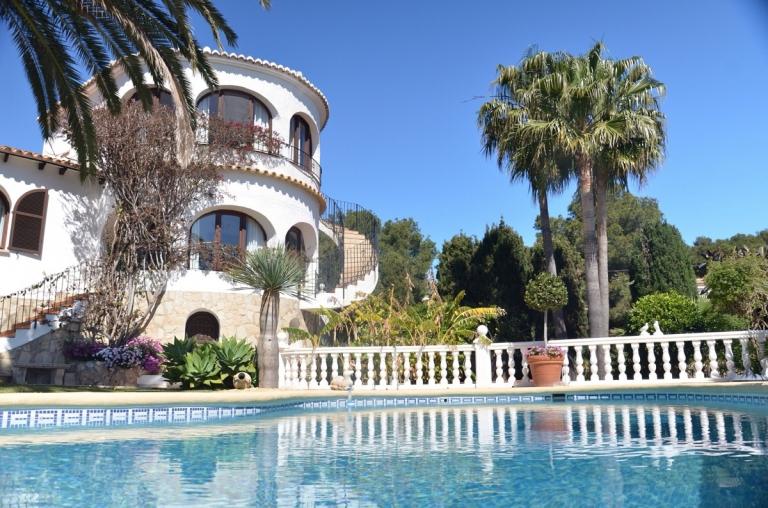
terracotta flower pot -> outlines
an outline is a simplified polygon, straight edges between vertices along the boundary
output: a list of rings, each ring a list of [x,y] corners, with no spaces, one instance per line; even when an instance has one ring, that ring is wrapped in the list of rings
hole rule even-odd
[[[546,387],[559,385],[561,381],[563,361],[563,357],[539,356],[529,355],[527,359],[531,372],[533,385],[537,387]]]

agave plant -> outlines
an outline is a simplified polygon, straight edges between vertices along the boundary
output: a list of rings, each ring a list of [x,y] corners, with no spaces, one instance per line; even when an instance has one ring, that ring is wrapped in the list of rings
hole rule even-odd
[[[227,375],[222,372],[214,346],[206,344],[197,348],[185,355],[183,370],[181,377],[182,387],[190,389],[200,389],[205,388],[214,389],[222,386]]]
[[[246,372],[252,375],[256,374],[255,362],[255,348],[245,340],[232,337],[222,339],[219,343],[215,345],[214,351],[219,363],[222,373],[226,376],[225,383],[227,387],[232,387],[232,382],[233,376],[239,372]]]
[[[182,382],[182,376],[184,372],[185,362],[185,357],[195,349],[196,344],[193,338],[189,338],[179,339],[175,336],[173,342],[169,343],[163,345],[163,355],[165,359],[164,366],[164,377],[172,383]]]

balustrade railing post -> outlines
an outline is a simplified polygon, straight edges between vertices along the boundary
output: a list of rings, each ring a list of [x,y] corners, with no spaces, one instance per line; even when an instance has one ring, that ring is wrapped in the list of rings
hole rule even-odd
[[[723,341],[725,349],[726,373],[726,379],[733,379],[735,376],[735,364],[733,360],[732,339],[724,339]]]
[[[492,365],[490,351],[487,345],[481,343],[481,341],[477,341],[474,345],[475,359],[475,383],[476,387],[483,388],[492,386]],[[465,360],[465,370],[467,367],[467,363]]]
[[[749,352],[750,340],[746,338],[740,339],[741,351],[741,358],[744,371],[743,375],[745,379],[749,379],[754,378],[751,364],[751,360]]]
[[[704,379],[703,364],[703,357],[701,351],[701,341],[694,341],[692,342],[694,349],[694,378],[699,379]]]
[[[712,379],[719,379],[720,377],[719,368],[717,358],[716,350],[715,348],[716,344],[715,340],[707,340],[706,342],[708,350],[709,370],[710,370],[709,377]]]
[[[669,351],[669,342],[662,342],[661,345],[662,349],[663,371],[664,371],[663,378],[667,380],[673,379],[671,371],[671,359]]]
[[[647,357],[648,362],[649,374],[648,379],[654,381],[658,379],[656,369],[657,371],[655,352],[656,342],[650,342],[646,343]]]

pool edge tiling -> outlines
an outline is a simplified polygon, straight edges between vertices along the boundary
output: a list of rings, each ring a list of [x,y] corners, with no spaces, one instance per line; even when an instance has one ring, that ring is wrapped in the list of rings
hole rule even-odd
[[[361,392],[350,397],[345,393],[303,393],[299,397],[294,391],[290,396],[265,398],[260,401],[229,403],[224,400],[214,403],[201,401],[197,404],[156,404],[124,405],[117,396],[110,405],[94,405],[90,407],[61,405],[57,407],[3,406],[4,399],[0,397],[0,430],[72,427],[104,427],[155,424],[179,424],[212,422],[248,417],[290,409],[316,410],[367,409],[383,409],[399,407],[427,407],[502,404],[579,403],[632,403],[637,402],[667,404],[724,404],[768,408],[768,388],[762,383],[722,385],[649,387],[633,389],[624,387],[581,390],[567,390],[563,387],[521,391],[513,390],[486,392],[478,390],[467,393],[448,391],[426,393],[390,392]]]

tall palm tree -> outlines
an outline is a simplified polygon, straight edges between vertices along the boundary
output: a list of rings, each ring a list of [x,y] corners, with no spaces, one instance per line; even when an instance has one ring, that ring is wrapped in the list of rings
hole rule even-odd
[[[247,252],[242,260],[235,264],[227,271],[233,282],[262,293],[259,319],[260,334],[257,346],[259,374],[259,387],[277,388],[279,383],[279,347],[277,341],[277,329],[279,321],[280,295],[298,298],[302,298],[301,287],[305,278],[306,264],[300,256],[282,246],[261,248],[255,251]]]
[[[496,154],[498,168],[508,171],[511,181],[527,181],[533,198],[538,204],[543,247],[547,271],[556,277],[557,273],[548,205],[548,195],[559,193],[564,189],[570,177],[567,164],[556,153],[556,147],[541,140],[531,140],[520,136],[520,119],[543,117],[547,115],[547,102],[540,100],[532,100],[532,85],[551,71],[550,61],[552,56],[544,52],[530,51],[518,66],[499,66],[496,81],[496,96],[481,106],[478,116],[478,123],[482,131],[483,150],[488,157]],[[553,314],[556,336],[560,338],[567,338],[567,332],[562,309],[557,309]]]
[[[543,142],[557,147],[557,152],[573,160],[578,178],[578,186],[582,211],[585,268],[590,336],[607,336],[608,308],[602,297],[599,264],[599,252],[596,225],[596,187],[602,188],[602,181],[596,186],[596,177],[601,162],[609,151],[638,146],[637,139],[655,127],[660,119],[658,112],[646,101],[645,93],[657,82],[636,79],[637,71],[627,71],[627,77],[617,89],[612,88],[617,82],[613,74],[621,69],[610,60],[603,57],[604,45],[598,42],[584,55],[578,57],[562,53],[556,54],[548,59],[549,72],[531,84],[530,100],[540,103],[543,114],[520,118],[519,135],[530,142]]]
[[[189,16],[190,12],[200,15],[210,28],[217,44],[221,47],[221,35],[231,46],[236,43],[237,36],[210,0],[5,0],[0,3],[0,20],[6,24],[18,50],[37,105],[39,127],[44,138],[49,138],[65,124],[77,152],[83,178],[93,173],[97,142],[91,112],[91,104],[83,88],[78,66],[82,66],[94,76],[94,83],[109,110],[117,114],[122,107],[112,72],[112,59],[118,61],[136,87],[139,97],[147,109],[151,104],[149,85],[144,81],[143,65],[147,69],[154,83],[168,88],[177,105],[179,159],[184,164],[189,162],[193,146],[194,104],[181,62],[182,57],[213,87],[218,82],[194,36]],[[269,0],[260,0],[262,7],[269,8]]]
[[[596,232],[598,243],[599,275],[602,306],[609,310],[608,242],[607,227],[607,196],[609,188],[627,188],[630,176],[643,185],[649,173],[661,163],[664,155],[665,141],[664,116],[659,107],[660,98],[665,92],[665,85],[653,78],[651,69],[639,56],[618,60],[603,59],[602,64],[605,68],[606,90],[606,108],[613,115],[625,116],[628,131],[619,143],[603,147],[596,160],[595,173]],[[608,314],[601,325],[601,335],[607,335],[609,330]]]

